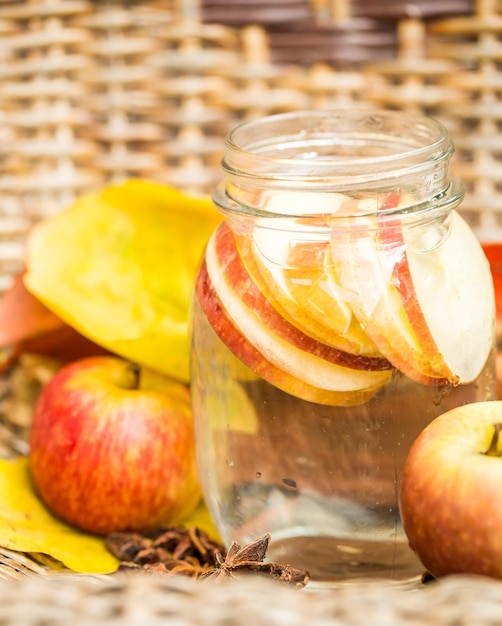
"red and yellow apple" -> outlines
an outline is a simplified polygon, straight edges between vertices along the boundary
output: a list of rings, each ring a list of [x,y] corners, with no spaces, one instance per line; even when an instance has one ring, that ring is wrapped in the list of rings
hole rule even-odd
[[[69,523],[83,530],[98,534],[121,530],[139,530],[179,522],[189,515],[201,499],[195,460],[194,437],[189,392],[186,386],[146,368],[141,368],[123,359],[111,355],[77,360],[59,370],[43,390],[36,403],[30,438],[30,467],[35,487],[48,508]]]
[[[441,415],[428,425],[413,443],[406,460],[400,486],[400,506],[402,522],[411,547],[428,571],[436,577],[459,573],[475,574],[502,578],[502,401],[488,401],[460,406]]]

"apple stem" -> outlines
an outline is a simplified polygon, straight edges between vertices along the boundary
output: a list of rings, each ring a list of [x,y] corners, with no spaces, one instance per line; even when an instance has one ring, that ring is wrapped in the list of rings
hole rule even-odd
[[[502,423],[494,423],[494,432],[489,447],[485,453],[488,456],[502,456],[502,453],[498,449],[499,434],[502,432]]]
[[[132,385],[128,388],[133,389],[138,389],[140,385],[140,375],[141,369],[138,364],[134,363],[130,363],[129,367],[129,371],[130,371],[133,377]]]

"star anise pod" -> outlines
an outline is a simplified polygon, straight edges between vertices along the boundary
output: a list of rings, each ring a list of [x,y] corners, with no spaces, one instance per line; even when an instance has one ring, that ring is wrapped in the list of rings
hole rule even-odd
[[[242,547],[236,542],[232,543],[225,557],[220,554],[216,555],[218,563],[217,567],[202,575],[202,579],[218,580],[224,578],[233,578],[239,574],[253,572],[265,573],[275,579],[294,584],[298,587],[303,587],[308,583],[310,576],[308,572],[288,565],[282,565],[278,563],[264,561],[271,537],[268,533],[253,542]]]

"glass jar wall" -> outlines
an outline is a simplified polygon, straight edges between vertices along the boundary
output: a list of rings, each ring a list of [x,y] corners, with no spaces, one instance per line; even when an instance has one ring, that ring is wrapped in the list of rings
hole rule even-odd
[[[200,477],[207,504],[225,542],[247,543],[268,532],[272,537],[268,558],[308,570],[314,583],[325,584],[375,577],[404,582],[420,575],[423,569],[409,548],[400,524],[398,496],[400,476],[408,449],[419,432],[438,414],[464,403],[495,398],[494,349],[494,296],[490,269],[478,241],[456,209],[463,196],[462,186],[448,172],[453,145],[444,127],[434,120],[395,112],[293,112],[239,125],[227,138],[223,167],[226,177],[213,198],[224,219],[208,243],[197,279],[192,312],[192,393]]]

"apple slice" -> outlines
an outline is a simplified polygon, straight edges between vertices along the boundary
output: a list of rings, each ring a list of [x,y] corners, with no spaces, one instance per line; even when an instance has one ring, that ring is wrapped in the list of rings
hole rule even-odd
[[[209,240],[205,258],[209,279],[228,317],[248,342],[268,361],[280,369],[312,386],[336,392],[350,392],[376,388],[387,383],[392,376],[392,369],[387,359],[347,353],[321,343],[304,334],[280,315],[270,304],[264,295],[253,281],[241,259],[235,244],[235,238],[227,223],[222,223]]]
[[[300,219],[290,220],[290,227],[298,230],[293,236],[290,230],[272,228],[271,220],[267,220],[266,225],[256,224],[251,235],[238,236],[238,247],[247,269],[271,303],[282,315],[306,334],[321,342],[349,353],[381,357],[378,348],[361,327],[345,297],[343,289],[324,268],[330,245],[326,218],[320,216],[318,227],[310,217],[306,223]]]
[[[374,387],[356,391],[336,391],[324,389],[306,382],[301,378],[297,377],[278,367],[264,357],[262,353],[250,343],[228,317],[209,277],[205,260],[199,272],[196,282],[196,294],[208,321],[216,333],[232,352],[248,367],[264,380],[285,392],[307,401],[325,405],[342,406],[353,406],[366,402],[383,386],[379,381]]]
[[[341,349],[346,349],[350,347],[350,343],[328,326],[325,321],[316,319],[305,304],[305,300],[294,298],[288,287],[287,276],[287,270],[277,269],[277,275],[274,279],[273,273],[267,270],[266,264],[260,261],[260,253],[256,248],[251,234],[237,235],[237,246],[242,259],[250,275],[271,304],[282,316],[309,336],[319,341]],[[305,268],[305,276],[311,275],[306,279],[311,281],[310,289],[314,289],[314,284],[318,281],[319,276],[312,276],[312,268]]]
[[[433,225],[419,233],[410,232],[406,238],[407,258],[411,283],[407,285],[403,279],[397,287],[404,304],[408,288],[414,286],[417,302],[413,303],[411,296],[407,309],[411,318],[414,305],[419,306],[438,350],[446,365],[460,384],[474,381],[483,369],[493,345],[495,301],[493,282],[489,265],[480,243],[468,225],[457,211],[451,213],[451,225],[445,224],[445,228],[451,228],[445,241],[439,241]],[[428,246],[437,246],[432,250],[424,253]]]
[[[485,364],[492,345],[494,301],[493,285],[488,264],[478,240],[457,212],[452,211],[447,218],[416,227],[403,227],[398,217],[359,217],[361,228],[347,227],[345,237],[333,237],[331,251],[337,278],[343,286],[352,291],[352,307],[359,320],[380,350],[396,368],[417,382],[428,384],[463,384],[475,380]]]
[[[369,371],[383,371],[392,369],[390,363],[381,356],[371,357],[364,355],[348,353],[337,349],[310,338],[295,326],[291,324],[280,315],[269,302],[248,272],[240,256],[236,244],[235,236],[227,223],[222,223],[211,238],[206,251],[206,260],[209,274],[220,298],[222,294],[216,285],[221,283],[221,289],[229,288],[260,322],[266,325],[268,330],[273,331],[274,335],[303,351],[321,358],[332,363],[342,365],[351,369]],[[239,325],[241,321],[241,317],[235,316],[234,321]],[[234,301],[227,301],[227,312]]]
[[[354,229],[353,224],[348,222],[345,233],[346,241],[333,239],[332,248],[333,263],[332,268],[334,276],[351,294],[350,302],[356,316],[379,349],[397,369],[413,380],[422,384],[445,383],[445,379],[440,377],[422,354],[422,348],[409,321],[399,295],[393,284],[392,271],[392,264],[381,264],[382,253],[377,244],[378,232],[371,218],[361,218],[360,222],[362,229]]]

